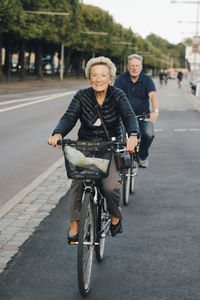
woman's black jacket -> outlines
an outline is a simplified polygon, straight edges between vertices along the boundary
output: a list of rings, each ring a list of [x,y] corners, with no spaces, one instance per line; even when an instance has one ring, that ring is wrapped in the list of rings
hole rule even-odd
[[[68,108],[64,114],[61,118],[58,124],[52,134],[59,133],[64,137],[70,132],[75,125],[79,118],[81,124],[78,132],[78,136],[79,140],[106,140],[108,139],[104,130],[103,126],[94,126],[95,123],[99,118],[96,106],[98,103],[96,99],[94,91],[92,87],[80,90],[79,90],[73,98]],[[102,106],[100,106],[100,112],[110,137],[116,137],[118,141],[121,136],[121,119],[128,134],[133,133],[139,134],[139,130],[137,120],[127,98],[123,92],[119,89],[113,86],[109,86],[107,93],[106,98]]]

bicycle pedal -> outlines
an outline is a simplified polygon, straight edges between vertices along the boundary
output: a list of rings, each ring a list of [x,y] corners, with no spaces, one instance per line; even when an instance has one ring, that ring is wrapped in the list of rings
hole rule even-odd
[[[78,245],[78,242],[74,242],[70,241],[72,242],[68,242],[69,245]]]

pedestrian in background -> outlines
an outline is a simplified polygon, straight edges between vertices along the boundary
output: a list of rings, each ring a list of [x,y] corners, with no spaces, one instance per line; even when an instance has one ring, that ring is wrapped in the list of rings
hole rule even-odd
[[[163,81],[165,76],[164,70],[162,69],[161,69],[158,75],[159,77],[159,81],[161,87],[163,85]]]
[[[178,87],[181,88],[181,82],[183,78],[183,74],[182,71],[179,71],[177,75],[178,83]]]
[[[168,70],[164,70],[164,81],[165,85],[167,85],[168,79]]]
[[[154,138],[154,127],[153,123],[156,122],[159,115],[157,95],[156,94],[156,88],[154,83],[150,76],[146,75],[142,70],[143,57],[137,54],[133,54],[128,57],[128,71],[119,75],[114,82],[114,86],[119,88],[123,90],[127,97],[136,115],[150,114],[150,121],[148,122],[144,120],[139,120],[139,127],[140,131],[141,139],[138,156],[139,156],[139,166],[145,168],[150,164],[148,159],[150,146]]]

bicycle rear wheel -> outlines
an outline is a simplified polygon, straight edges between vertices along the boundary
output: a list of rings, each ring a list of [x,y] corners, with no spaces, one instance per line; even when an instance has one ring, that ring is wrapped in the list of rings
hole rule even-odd
[[[81,213],[79,225],[79,233],[77,253],[78,282],[80,292],[84,297],[88,293],[90,289],[92,270],[94,251],[94,231],[95,233],[94,224],[94,215],[92,203],[90,200],[91,195],[88,191],[84,194],[84,198],[81,210]]]
[[[123,169],[122,172],[122,191],[123,201],[123,205],[128,205],[129,200],[130,186],[130,168],[128,169]]]
[[[133,157],[133,154],[131,157],[131,162],[130,177],[130,192],[131,194],[134,193],[135,187],[135,179],[137,175],[138,169],[136,157]]]
[[[97,205],[96,210],[96,218],[97,216],[96,229],[97,245],[95,246],[96,258],[98,262],[101,262],[102,261],[104,257],[105,245],[106,240],[106,236],[109,230],[110,226],[110,218],[106,208],[106,202],[103,198],[102,200],[103,202],[99,205]]]

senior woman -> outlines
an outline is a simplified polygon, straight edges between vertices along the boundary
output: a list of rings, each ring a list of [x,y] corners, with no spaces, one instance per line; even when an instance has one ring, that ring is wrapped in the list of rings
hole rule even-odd
[[[116,137],[119,141],[121,138],[121,120],[122,120],[128,134],[126,145],[127,151],[133,152],[138,143],[139,129],[135,115],[124,93],[119,89],[111,85],[116,75],[116,68],[113,62],[108,58],[102,56],[90,59],[87,63],[85,70],[85,74],[91,85],[89,88],[79,90],[73,98],[68,108],[60,120],[48,141],[51,146],[56,147],[57,141],[65,137],[74,127],[78,119],[80,120],[80,127],[78,133],[78,140],[107,141],[107,136],[98,114],[97,107],[98,106],[110,137]],[[108,209],[111,216],[111,223],[110,227],[111,235],[114,236],[118,233],[122,232],[121,215],[119,206],[120,204],[120,192],[118,182],[118,174],[113,157],[111,163],[108,177],[102,179],[102,187],[103,191],[106,196]],[[82,180],[73,180],[70,190],[70,227],[68,233],[68,242],[77,241],[78,237],[78,224],[80,216],[82,193]]]

